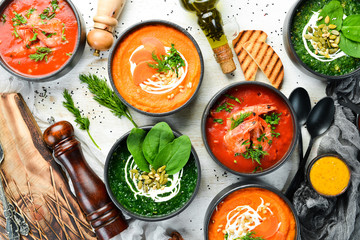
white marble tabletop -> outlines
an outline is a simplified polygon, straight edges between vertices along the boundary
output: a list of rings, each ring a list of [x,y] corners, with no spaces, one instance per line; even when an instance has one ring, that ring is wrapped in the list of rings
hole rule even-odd
[[[126,29],[142,20],[161,19],[174,22],[186,29],[195,38],[201,49],[205,64],[205,73],[202,85],[197,97],[187,108],[173,115],[166,117],[156,118],[142,115],[134,111],[130,111],[139,126],[153,124],[159,121],[167,121],[173,128],[190,137],[200,159],[202,170],[201,186],[197,196],[190,206],[179,215],[169,220],[152,225],[160,225],[169,230],[175,229],[182,233],[185,239],[203,239],[203,218],[208,205],[214,196],[225,187],[243,179],[229,173],[227,173],[214,162],[207,152],[202,141],[200,126],[201,118],[206,105],[213,95],[228,84],[244,80],[244,76],[236,59],[237,70],[231,75],[224,75],[213,57],[212,51],[205,37],[197,25],[195,17],[182,8],[178,0],[128,0],[119,21],[116,31],[117,36]],[[95,102],[85,86],[80,83],[78,77],[79,73],[93,73],[108,78],[107,69],[108,52],[102,53],[100,58],[94,57],[91,49],[87,45],[82,58],[73,70],[63,77],[52,82],[38,83],[29,83],[16,79],[3,69],[0,69],[0,91],[10,91],[19,89],[39,123],[42,130],[49,126],[46,119],[54,117],[56,121],[67,120],[75,125],[73,116],[62,106],[62,93],[65,87],[74,93],[73,97],[76,103],[90,119],[91,123],[90,132],[102,149],[98,156],[99,160],[95,160],[91,152],[96,152],[93,145],[84,146],[85,154],[89,163],[99,176],[103,179],[103,166],[107,154],[115,141],[123,134],[131,129],[132,125],[126,118],[118,119],[108,110]],[[254,0],[221,0],[218,7],[222,14],[224,21],[237,21],[240,30],[255,29],[264,30],[268,35],[268,42],[275,50],[281,58],[285,68],[285,77],[281,90],[287,97],[295,87],[301,86],[307,89],[313,104],[325,96],[325,83],[309,77],[296,68],[287,55],[283,45],[282,27],[287,13],[296,0],[274,0],[270,1]],[[285,187],[297,169],[298,155],[296,150],[290,160],[270,174],[259,178],[281,190]],[[86,22],[88,32],[93,24],[92,18],[96,11],[97,2],[92,0],[72,1],[78,8]],[[255,80],[268,83],[266,77],[259,71]],[[309,136],[303,128],[304,142],[304,148],[306,149]],[[82,140],[87,138],[85,133],[77,129],[76,134]],[[316,149],[313,149],[310,159],[316,154]]]

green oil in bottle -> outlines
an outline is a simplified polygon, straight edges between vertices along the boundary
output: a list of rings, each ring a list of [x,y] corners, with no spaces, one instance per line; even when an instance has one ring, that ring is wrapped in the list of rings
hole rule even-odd
[[[222,26],[222,20],[220,12],[215,8],[219,0],[180,0],[183,7],[188,11],[196,13],[198,20],[198,24],[204,33],[213,50],[215,54],[216,60],[219,62],[224,73],[228,73],[234,71],[236,68],[232,58],[232,53]]]

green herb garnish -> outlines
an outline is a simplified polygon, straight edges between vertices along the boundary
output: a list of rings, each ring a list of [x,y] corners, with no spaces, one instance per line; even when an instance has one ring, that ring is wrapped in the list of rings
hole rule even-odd
[[[280,135],[280,133],[273,131],[277,128],[273,125],[278,125],[280,120],[280,117],[281,113],[277,113],[279,114],[273,112],[271,115],[265,115],[265,122],[271,125],[271,130],[272,128],[271,133],[272,137],[279,137]],[[271,140],[271,143],[269,142],[270,145],[272,142]]]
[[[272,130],[271,132],[272,136],[273,137],[274,137],[278,138],[280,135],[281,134]]]
[[[52,51],[50,48],[44,47],[37,47],[37,50],[35,54],[33,54],[29,55],[29,58],[37,62],[40,61],[44,60],[45,58],[45,61],[48,61],[48,55],[53,52]]]
[[[18,33],[16,28],[14,27],[13,33],[12,33],[15,37],[16,38],[22,39],[21,38]]]
[[[262,142],[265,140],[269,140],[268,139],[265,135],[264,133],[260,135],[261,136],[257,138],[257,141]]]
[[[242,102],[237,98],[233,96],[226,94],[225,95],[225,96],[231,99],[236,101],[237,102],[241,104]]]
[[[171,47],[169,55],[162,55],[158,58],[154,51],[152,54],[152,58],[156,61],[156,64],[152,64],[148,63],[148,66],[152,68],[157,69],[157,71],[162,73],[166,73],[171,70],[175,72],[176,72],[177,77],[179,76],[178,73],[178,69],[185,66],[185,62],[184,61],[177,50],[175,49],[174,44],[171,44]]]
[[[237,127],[238,126],[247,118],[253,113],[251,112],[244,112],[246,113],[241,113],[239,117],[235,119],[233,118],[229,119],[231,120],[231,128],[230,128],[231,130]]]
[[[47,33],[43,31],[43,34],[46,35],[47,38],[51,38],[53,35],[57,35],[57,33],[56,32],[52,33]]]
[[[27,22],[27,20],[20,14],[19,14],[15,11],[12,12],[16,15],[14,16],[16,17],[12,18],[13,26],[18,26],[24,24],[28,23]]]
[[[259,166],[256,166],[252,172],[252,173],[261,172],[263,171],[263,168]]]
[[[86,130],[90,138],[96,147],[101,150],[92,137],[89,131],[90,123],[89,119],[86,117],[82,117],[79,109],[75,107],[72,97],[68,92],[66,89],[65,89],[63,93],[63,96],[65,100],[63,103],[63,106],[70,112],[75,116],[75,121],[81,130]]]
[[[34,10],[35,11],[37,10],[34,8],[30,8],[26,13],[25,15],[27,19],[28,18],[29,18],[32,13],[33,15]]]
[[[51,3],[52,8],[53,10],[52,11],[54,12],[59,8],[58,3],[58,1],[56,0],[52,0]]]
[[[248,232],[246,235],[239,238],[234,239],[237,240],[265,240],[264,238],[260,237],[254,237],[253,235],[257,234],[254,232]]]
[[[95,75],[90,74],[88,75],[81,74],[79,77],[82,83],[86,83],[91,93],[96,95],[92,98],[100,104],[110,109],[111,112],[116,116],[120,118],[124,116],[133,123],[134,126],[137,127],[137,125],[134,121],[127,107],[121,101],[116,95],[114,91],[110,89],[107,83],[106,79],[101,79]]]
[[[31,42],[37,40],[37,37],[38,33],[34,33],[33,37],[30,39],[28,40]]]
[[[57,0],[53,0],[50,2],[52,10],[51,8],[50,10],[50,7],[45,8],[41,14],[39,15],[42,20],[46,20],[44,19],[50,20],[55,17],[56,11],[59,7],[58,6],[58,2]]]
[[[63,26],[62,30],[62,34],[61,35],[62,41],[67,41],[65,33],[65,25],[63,22],[62,26]]]
[[[70,57],[74,54],[70,52],[68,52],[70,53],[65,53],[67,54],[65,55]]]
[[[265,115],[265,119],[264,117],[265,122],[271,125],[278,125],[280,120],[280,117],[281,113],[276,113],[274,112],[270,115]]]
[[[224,103],[218,107],[216,108],[216,112],[220,112],[220,111],[224,110],[228,112],[232,112],[231,111],[233,108],[234,104],[233,104],[226,102]]]
[[[268,155],[268,152],[262,150],[262,146],[260,145],[258,145],[258,146],[246,149],[246,152],[242,153],[242,156],[247,159],[251,159],[252,161],[256,161],[260,166],[261,164],[261,160],[263,156]]]
[[[215,122],[221,124],[223,124],[223,119],[215,119],[214,117],[213,122]]]
[[[2,14],[2,16],[0,18],[1,22],[6,23],[6,18],[8,17],[4,14]]]
[[[250,145],[251,144],[249,140],[248,139],[244,141],[241,145]]]

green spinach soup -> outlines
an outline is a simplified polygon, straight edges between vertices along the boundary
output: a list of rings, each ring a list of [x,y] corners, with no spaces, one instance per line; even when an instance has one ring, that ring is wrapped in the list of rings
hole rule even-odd
[[[298,56],[302,62],[315,72],[330,76],[338,76],[348,74],[360,68],[360,0],[306,0],[298,8],[294,16],[291,29],[291,41]]]
[[[109,161],[108,170],[108,180],[111,191],[119,203],[129,212],[141,217],[152,218],[166,216],[184,207],[190,200],[196,190],[199,169],[197,167],[194,156],[191,154],[189,159],[185,166],[178,172],[172,175],[169,175],[166,183],[162,187],[158,188],[155,186],[149,188],[146,192],[139,190],[139,183],[134,176],[137,174],[146,178],[136,164],[126,145],[126,138],[118,146],[114,151]]]

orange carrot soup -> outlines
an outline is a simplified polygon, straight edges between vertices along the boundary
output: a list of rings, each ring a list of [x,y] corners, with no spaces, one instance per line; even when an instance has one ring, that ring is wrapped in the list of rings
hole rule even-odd
[[[13,0],[5,9],[1,14],[0,29],[0,55],[4,62],[14,71],[22,75],[29,76],[44,76],[56,71],[60,68],[71,58],[72,54],[75,49],[78,36],[77,32],[78,30],[77,21],[74,13],[69,4],[63,0]]]
[[[268,240],[294,240],[296,236],[296,223],[295,218],[290,208],[284,200],[276,194],[268,190],[260,188],[250,187],[235,191],[225,198],[215,209],[210,220],[208,234],[208,240],[230,240],[241,239],[246,236],[257,237]]]
[[[185,34],[170,26],[163,24],[155,24],[143,26],[131,32],[120,42],[115,51],[112,63],[112,76],[115,87],[127,103],[140,110],[153,113],[162,113],[169,112],[178,108],[186,103],[194,94],[200,81],[201,75],[201,66],[200,57],[194,43]]]
[[[244,173],[260,172],[270,168],[278,163],[290,149],[294,135],[294,125],[289,107],[283,99],[272,91],[263,86],[253,85],[240,85],[229,90],[227,93],[220,97],[216,104],[211,108],[210,113],[206,121],[206,132],[207,142],[214,156],[225,166],[237,172]]]

